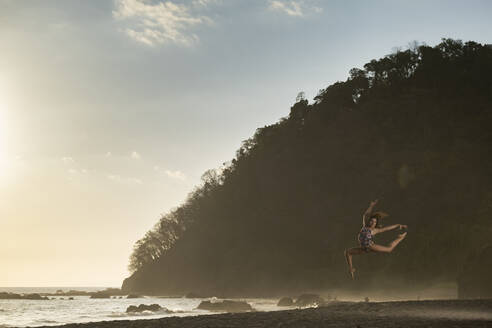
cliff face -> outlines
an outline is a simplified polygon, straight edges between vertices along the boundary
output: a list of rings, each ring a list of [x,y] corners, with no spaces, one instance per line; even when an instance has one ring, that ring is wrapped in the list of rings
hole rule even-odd
[[[131,292],[175,295],[191,292],[216,295],[261,296],[280,295],[291,292],[337,287],[356,288],[377,284],[377,288],[397,288],[441,281],[457,281],[470,254],[484,247],[490,239],[492,206],[492,49],[473,42],[444,40],[441,44],[393,54],[365,65],[363,69],[351,69],[348,81],[336,83],[321,91],[312,105],[300,97],[287,116],[275,124],[258,129],[253,137],[244,141],[235,158],[219,172],[207,171],[203,178],[203,185],[194,190],[181,207],[165,215],[145,237],[138,241],[131,259],[132,276],[124,280],[122,288]],[[390,255],[372,254],[353,258],[359,275],[356,283],[348,282],[343,249],[356,246],[356,236],[361,224],[361,215],[372,198],[379,198],[381,209],[391,214],[383,221],[385,225],[400,223],[409,225],[408,238]],[[394,238],[396,233],[389,232],[376,237],[376,242],[383,244]]]

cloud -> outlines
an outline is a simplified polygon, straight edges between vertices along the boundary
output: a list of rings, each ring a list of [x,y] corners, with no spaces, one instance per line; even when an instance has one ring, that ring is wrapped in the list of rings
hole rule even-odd
[[[304,16],[308,13],[317,13],[322,12],[322,8],[313,5],[302,0],[270,0],[269,3],[270,3],[269,10],[279,11],[284,13],[290,16],[295,16],[300,17]]]
[[[141,155],[138,152],[134,151],[131,154],[131,158],[137,160],[141,159]]]
[[[63,163],[68,164],[74,163],[74,159],[71,157],[62,157],[61,159]]]
[[[173,171],[169,170],[165,170],[165,172],[169,177],[177,179],[184,180],[186,179],[186,175],[180,171],[179,170]]]
[[[67,179],[70,181],[77,181],[77,180],[82,178],[82,177],[87,175],[88,171],[87,169],[82,169],[70,168],[67,170],[68,174]]]
[[[154,166],[154,170],[171,178],[176,179],[182,180],[186,180],[187,176],[182,172],[179,170],[171,171],[173,170],[163,169],[158,166]]]
[[[193,0],[192,3],[193,6],[198,7],[202,6],[203,7],[209,6],[211,4],[217,4],[221,2],[223,0]]]
[[[141,179],[132,177],[122,177],[119,175],[107,175],[107,178],[112,181],[119,183],[126,184],[142,184],[143,182]]]
[[[112,155],[112,153],[108,151],[105,155],[105,157],[111,157]]]
[[[194,0],[188,5],[178,3],[171,1],[160,1],[156,3],[151,3],[144,0],[116,0],[116,8],[113,12],[113,17],[119,20],[128,22],[128,27],[124,30],[127,35],[137,41],[152,46],[159,44],[173,43],[188,46],[195,44],[198,40],[198,36],[191,32],[193,27],[213,22],[209,17],[194,13],[194,9],[207,6],[211,3],[215,3],[217,1],[209,0]]]

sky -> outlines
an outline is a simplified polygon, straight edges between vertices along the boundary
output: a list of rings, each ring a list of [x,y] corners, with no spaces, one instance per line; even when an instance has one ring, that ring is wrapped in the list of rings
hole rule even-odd
[[[0,268],[0,286],[119,286],[129,274],[127,267],[133,244],[167,212],[183,203],[188,193],[201,183],[201,175],[208,169],[217,169],[233,158],[242,141],[252,136],[257,128],[272,124],[288,115],[298,93],[303,91],[310,102],[320,90],[337,81],[347,80],[349,70],[408,46],[413,41],[433,46],[444,37],[492,44],[492,1],[410,1],[233,0],[0,0]]]

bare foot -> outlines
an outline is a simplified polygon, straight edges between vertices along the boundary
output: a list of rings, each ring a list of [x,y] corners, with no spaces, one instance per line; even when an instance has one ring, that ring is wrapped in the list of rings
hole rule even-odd
[[[398,235],[399,240],[400,239],[404,239],[406,237],[407,233],[408,232],[404,232],[404,233]]]
[[[354,268],[350,268],[352,269],[349,269],[349,274],[351,275],[351,279],[354,280],[354,274],[356,270]]]

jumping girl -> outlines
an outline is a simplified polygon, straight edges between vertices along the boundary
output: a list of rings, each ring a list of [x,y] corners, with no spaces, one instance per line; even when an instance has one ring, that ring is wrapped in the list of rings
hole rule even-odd
[[[344,252],[349,269],[349,273],[352,279],[354,279],[355,270],[352,265],[352,256],[370,252],[391,253],[396,246],[405,238],[407,232],[402,233],[387,246],[382,246],[374,243],[372,239],[374,235],[383,232],[398,228],[400,229],[407,228],[407,226],[399,224],[392,225],[382,228],[377,227],[380,219],[388,215],[382,212],[371,213],[373,209],[379,200],[375,200],[370,203],[369,207],[363,215],[362,220],[363,225],[358,235],[358,239],[360,247],[356,247],[348,249]]]

